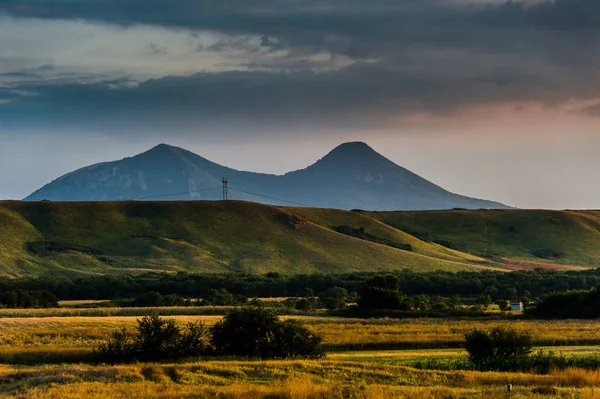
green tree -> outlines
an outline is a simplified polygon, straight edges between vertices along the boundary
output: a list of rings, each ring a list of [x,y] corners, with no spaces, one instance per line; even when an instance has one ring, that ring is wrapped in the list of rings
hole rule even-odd
[[[346,307],[348,293],[346,289],[338,287],[332,287],[320,293],[319,300],[327,309],[332,310],[338,309]]]
[[[263,358],[313,357],[322,356],[321,337],[311,332],[298,322],[290,320],[282,322],[270,311],[264,308],[247,307],[240,309],[236,309],[228,314],[211,329],[212,334],[211,343],[217,354]]]
[[[203,305],[222,306],[234,306],[239,304],[238,299],[230,292],[227,289],[223,288],[218,290],[210,290],[206,297],[203,299],[202,303]]]
[[[483,295],[479,297],[478,297],[476,301],[477,304],[483,306],[486,310],[492,302],[491,296],[489,295]]]
[[[465,334],[466,343],[465,347],[469,355],[469,359],[476,367],[483,368],[492,369],[503,363],[514,362],[521,358],[526,357],[530,354],[533,346],[533,338],[530,332],[521,330],[506,326],[497,326],[490,330],[473,329]]]
[[[399,290],[399,279],[393,275],[388,274],[386,275],[378,275],[365,281],[363,284],[360,294],[359,305],[361,308],[372,309],[399,309],[405,297]]]

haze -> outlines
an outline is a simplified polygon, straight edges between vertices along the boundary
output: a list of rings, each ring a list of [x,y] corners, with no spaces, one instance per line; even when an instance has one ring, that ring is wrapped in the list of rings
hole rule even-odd
[[[362,140],[393,161],[453,192],[527,208],[599,208],[600,188],[596,182],[600,144],[600,3],[596,0],[528,1],[524,2],[411,0],[356,0],[334,1],[234,0],[217,2],[141,0],[6,0],[0,4],[0,198],[22,198],[54,178],[85,165],[134,155],[162,142],[184,147],[209,159],[234,168],[280,174],[307,166],[344,141]]]

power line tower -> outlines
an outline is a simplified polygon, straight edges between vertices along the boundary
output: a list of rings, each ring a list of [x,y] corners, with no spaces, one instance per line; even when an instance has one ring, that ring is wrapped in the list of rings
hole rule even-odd
[[[492,225],[490,220],[486,224],[486,238],[487,246],[486,257],[491,258],[493,254],[492,239]]]
[[[227,200],[228,198],[228,183],[227,178],[223,177],[222,182],[222,192],[223,190],[222,198],[223,200]]]

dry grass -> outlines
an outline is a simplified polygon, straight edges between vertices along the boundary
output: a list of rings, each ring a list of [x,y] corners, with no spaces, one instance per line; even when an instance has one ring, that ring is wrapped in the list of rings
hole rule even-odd
[[[33,318],[56,317],[104,317],[127,316],[143,316],[152,313],[157,313],[161,315],[167,316],[188,315],[192,316],[215,315],[222,315],[232,308],[231,306],[204,306],[200,307],[116,307],[82,308],[67,307],[57,308],[25,309],[0,309],[0,319],[9,318]]]
[[[464,332],[476,327],[487,328],[502,323],[509,323],[516,327],[532,330],[538,346],[579,346],[600,344],[600,321],[573,320],[569,321],[466,321],[431,319],[407,319],[403,320],[377,319],[366,320],[316,317],[288,316],[301,320],[312,330],[322,335],[326,346],[333,350],[362,349],[409,349],[458,348],[462,346]],[[11,347],[12,352],[21,347],[56,347],[91,348],[109,335],[113,330],[123,327],[133,328],[139,316],[105,316],[103,317],[55,317],[33,318],[0,318],[0,348]],[[212,326],[222,316],[201,316],[180,315],[171,317],[182,323],[195,320],[202,320],[208,326]]]
[[[402,365],[408,360],[428,357],[449,358],[465,355],[460,348],[446,349],[370,351],[334,353],[320,361],[269,361],[209,360],[171,364],[137,364],[122,366],[96,366],[67,363],[84,358],[91,348],[103,339],[113,330],[122,326],[133,328],[138,317],[109,317],[94,317],[0,318],[0,354],[3,361],[23,364],[34,363],[27,359],[34,359],[39,363],[66,362],[62,365],[26,366],[0,365],[0,397],[17,397],[25,399],[76,398],[125,398],[129,399],[220,398],[310,399],[343,398],[367,399],[394,398],[420,399],[509,398],[505,391],[506,384],[511,383],[516,387],[510,398],[559,398],[588,399],[600,397],[600,371],[566,370],[545,375],[521,373],[485,373],[469,371],[446,371],[418,370]],[[463,332],[474,327],[487,327],[498,322],[435,320],[356,320],[315,317],[300,317],[311,329],[323,333],[327,345],[344,344],[357,345],[382,344],[403,345],[409,341],[437,345],[461,341]],[[533,330],[538,339],[579,342],[583,339],[598,340],[599,322],[592,321],[532,322],[513,322],[516,326]],[[556,351],[574,353],[593,353],[599,349],[593,346],[555,347]],[[189,316],[173,316],[181,322],[201,319],[208,325],[214,324],[221,316]]]
[[[556,392],[552,397],[571,398],[592,398],[596,396],[600,373],[577,370],[570,370],[543,376],[528,374],[505,373],[455,372],[423,371],[399,366],[333,361],[208,361],[182,364],[143,364],[124,366],[67,366],[14,368],[6,367],[0,368],[0,396],[26,398],[166,398],[303,398],[307,399],[334,398],[409,398],[413,399],[508,398],[504,388],[508,382],[516,388],[509,398],[548,398],[533,392]]]

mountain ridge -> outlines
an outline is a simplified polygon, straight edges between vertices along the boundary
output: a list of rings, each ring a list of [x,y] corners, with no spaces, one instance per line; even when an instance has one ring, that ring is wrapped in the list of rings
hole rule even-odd
[[[115,161],[99,163],[81,168],[55,179],[29,195],[25,200],[83,201],[96,200],[118,200],[164,198],[176,200],[189,200],[198,199],[213,200],[220,199],[221,178],[227,177],[236,199],[283,205],[293,203],[327,208],[381,210],[416,210],[466,208],[508,208],[502,204],[452,193],[397,164],[378,153],[364,142],[351,142],[341,144],[307,167],[279,175],[237,170],[217,163],[185,149],[163,143],[134,156]]]

